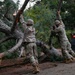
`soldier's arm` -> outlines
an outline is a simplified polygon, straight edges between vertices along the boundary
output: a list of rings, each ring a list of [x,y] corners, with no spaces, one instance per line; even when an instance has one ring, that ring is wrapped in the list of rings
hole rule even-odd
[[[59,33],[57,32],[61,32],[63,28],[61,27],[56,27],[54,30],[54,32]]]
[[[56,27],[56,25],[53,25],[51,29],[51,33],[58,32],[59,31],[59,27]]]
[[[34,32],[35,35],[36,33],[35,28],[33,28]]]
[[[27,29],[27,26],[25,21],[24,20],[23,15],[20,15],[20,23],[21,23],[24,30]],[[14,18],[16,15],[16,11],[13,15]]]
[[[61,25],[65,28],[65,25],[62,20],[60,13],[60,11],[57,11],[57,19],[60,20]]]
[[[20,21],[24,30],[28,29],[27,28],[26,21],[25,23],[24,19],[22,15],[20,17]]]
[[[52,41],[53,37],[56,37],[57,35],[55,28],[55,25],[53,25],[50,30],[51,30],[51,34],[50,35],[48,44],[49,44],[51,48],[52,45]]]

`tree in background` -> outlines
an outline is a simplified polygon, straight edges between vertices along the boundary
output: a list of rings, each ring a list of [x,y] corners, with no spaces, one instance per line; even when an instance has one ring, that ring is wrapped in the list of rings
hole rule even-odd
[[[75,20],[74,22],[75,18],[75,0],[64,0],[62,8],[62,13],[63,21],[65,22],[66,28],[67,29],[71,30],[72,29],[73,30],[75,26],[74,27],[75,23]]]

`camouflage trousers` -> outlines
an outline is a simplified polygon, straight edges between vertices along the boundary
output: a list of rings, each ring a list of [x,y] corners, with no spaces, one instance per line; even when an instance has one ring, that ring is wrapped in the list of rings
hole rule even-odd
[[[32,66],[36,66],[34,65],[38,64],[38,59],[37,58],[38,56],[36,43],[30,43],[32,42],[28,43],[24,43],[24,45],[26,53],[27,58],[29,58],[32,65]]]
[[[75,52],[72,50],[70,42],[67,40],[61,42],[62,53],[65,58],[69,58],[68,59],[73,57],[74,55],[75,57]]]

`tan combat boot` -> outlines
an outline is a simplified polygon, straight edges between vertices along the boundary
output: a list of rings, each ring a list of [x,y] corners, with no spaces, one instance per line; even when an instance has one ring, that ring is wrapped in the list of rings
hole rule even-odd
[[[38,65],[35,65],[37,66],[33,67],[34,71],[33,69],[33,74],[36,74],[40,72],[40,69]]]
[[[66,63],[72,63],[73,61],[73,59],[67,59],[63,61]]]

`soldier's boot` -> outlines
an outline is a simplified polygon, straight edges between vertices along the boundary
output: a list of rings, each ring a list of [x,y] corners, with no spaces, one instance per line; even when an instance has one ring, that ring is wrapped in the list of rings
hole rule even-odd
[[[72,63],[74,61],[71,59],[66,59],[65,58],[64,63]]]
[[[75,58],[74,57],[70,59],[72,59],[72,61],[75,61]]]
[[[30,59],[31,63],[33,67],[33,74],[39,73],[40,71],[38,60],[34,58],[34,57],[33,55]]]
[[[64,56],[64,61],[65,63],[69,63],[73,62],[74,57],[67,52],[69,51],[64,51],[63,58]]]
[[[40,72],[40,69],[38,63],[37,65],[33,67],[33,74],[36,74]]]
[[[69,52],[74,58],[75,56],[75,52],[72,50],[70,50]]]

